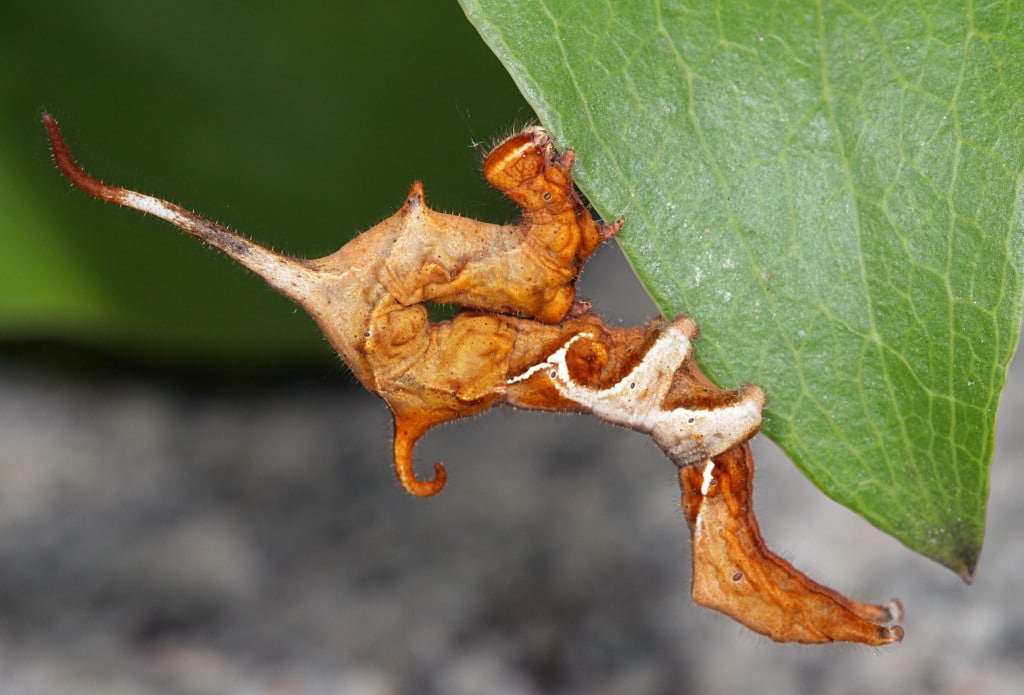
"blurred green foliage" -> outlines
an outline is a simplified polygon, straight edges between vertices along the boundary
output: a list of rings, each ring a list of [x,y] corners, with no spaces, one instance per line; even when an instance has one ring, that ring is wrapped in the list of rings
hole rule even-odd
[[[87,346],[139,361],[186,370],[251,372],[330,364],[335,358],[310,319],[241,269],[161,221],[97,201],[71,188],[52,165],[39,113],[48,109],[59,119],[74,154],[87,171],[108,182],[155,194],[193,209],[274,248],[298,256],[322,256],[398,209],[412,181],[423,179],[431,206],[500,222],[514,214],[511,206],[486,186],[478,172],[483,151],[493,140],[533,117],[511,81],[454,3],[247,3],[243,6],[191,1],[179,2],[9,3],[0,30],[0,342],[55,341]]]

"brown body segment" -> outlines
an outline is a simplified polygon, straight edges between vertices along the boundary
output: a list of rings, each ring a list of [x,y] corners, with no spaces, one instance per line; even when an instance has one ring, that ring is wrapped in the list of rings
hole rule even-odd
[[[752,505],[754,464],[748,443],[744,443],[700,465],[679,470],[684,512],[691,531],[693,556],[692,598],[700,605],[722,612],[752,629],[777,641],[811,643],[849,641],[878,646],[901,641],[904,633],[900,626],[889,627],[882,624],[901,619],[902,607],[894,600],[885,605],[874,605],[857,602],[812,580],[767,548],[762,538]]]

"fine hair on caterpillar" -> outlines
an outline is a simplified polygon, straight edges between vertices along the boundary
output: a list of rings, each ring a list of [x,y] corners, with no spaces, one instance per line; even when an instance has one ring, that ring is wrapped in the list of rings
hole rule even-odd
[[[590,413],[607,422],[649,434],[675,465],[694,554],[693,598],[779,641],[823,642],[842,640],[878,645],[901,640],[902,628],[881,625],[899,618],[897,604],[863,605],[809,579],[768,549],[761,538],[751,503],[753,464],[748,442],[760,429],[766,394],[752,383],[730,391],[711,383],[692,359],[698,325],[685,315],[629,328],[609,327],[575,292],[581,267],[600,244],[619,233],[623,219],[607,224],[596,219],[573,186],[573,150],[559,151],[541,126],[527,126],[492,147],[482,164],[485,180],[520,207],[521,219],[503,226],[431,210],[422,183],[414,182],[397,212],[325,257],[304,260],[276,252],[164,199],[103,183],[85,173],[73,160],[54,117],[43,115],[57,166],[72,183],[91,195],[159,217],[223,252],[307,311],[360,383],[387,402],[394,419],[393,462],[398,481],[413,496],[435,496],[447,483],[446,467],[435,462],[431,478],[417,476],[413,454],[418,439],[435,426],[505,403],[519,408]],[[447,321],[431,321],[427,304],[452,305],[459,310]]]

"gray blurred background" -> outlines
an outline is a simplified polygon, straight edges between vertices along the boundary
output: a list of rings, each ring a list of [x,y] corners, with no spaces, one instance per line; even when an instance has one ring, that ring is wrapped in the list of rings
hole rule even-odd
[[[906,606],[906,642],[878,650],[849,645],[814,647],[776,645],[689,601],[688,533],[678,505],[674,468],[646,438],[581,416],[554,416],[503,409],[433,431],[417,450],[421,466],[439,458],[448,464],[450,484],[438,498],[420,501],[405,494],[393,478],[389,460],[390,421],[382,401],[333,377],[251,385],[235,382],[174,384],[165,379],[98,375],[69,378],[67,371],[0,363],[0,693],[233,693],[472,694],[587,693],[604,695],[646,693],[1018,693],[1024,680],[1024,604],[1021,600],[1022,536],[1024,361],[1016,360],[1003,402],[985,548],[973,587],[905,548],[821,495],[765,438],[757,438],[756,506],[768,544],[813,576],[861,600],[882,601],[897,595]],[[623,317],[649,309],[615,248],[608,245],[588,269],[583,288],[603,313]]]
[[[0,695],[58,693],[351,693],[356,695],[508,693],[1017,693],[1024,682],[1024,545],[1022,529],[1024,363],[1015,363],[1003,401],[986,542],[974,586],[914,554],[820,494],[766,439],[756,439],[758,513],[768,544],[813,576],[863,601],[904,600],[906,642],[887,648],[778,646],[689,601],[689,549],[672,466],[646,438],[587,418],[498,411],[433,431],[417,450],[420,465],[443,459],[452,478],[436,500],[416,500],[403,493],[390,472],[390,422],[384,404],[354,385],[307,318],[239,269],[158,221],[90,200],[56,176],[37,114],[53,109],[81,161],[101,178],[167,196],[294,254],[322,255],[395,210],[413,179],[422,178],[433,206],[499,222],[513,211],[482,183],[477,169],[485,146],[530,119],[530,111],[454,4],[398,2],[358,8],[253,2],[242,12],[192,0],[144,4],[65,2],[7,4],[0,30]],[[655,311],[612,244],[586,266],[582,292],[609,321],[633,325]]]

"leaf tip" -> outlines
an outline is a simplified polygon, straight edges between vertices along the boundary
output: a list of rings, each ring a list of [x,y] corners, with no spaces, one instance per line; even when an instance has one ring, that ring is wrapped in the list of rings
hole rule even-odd
[[[957,572],[958,574],[965,584],[970,585],[972,584],[975,570],[975,565],[973,564],[962,566]]]

